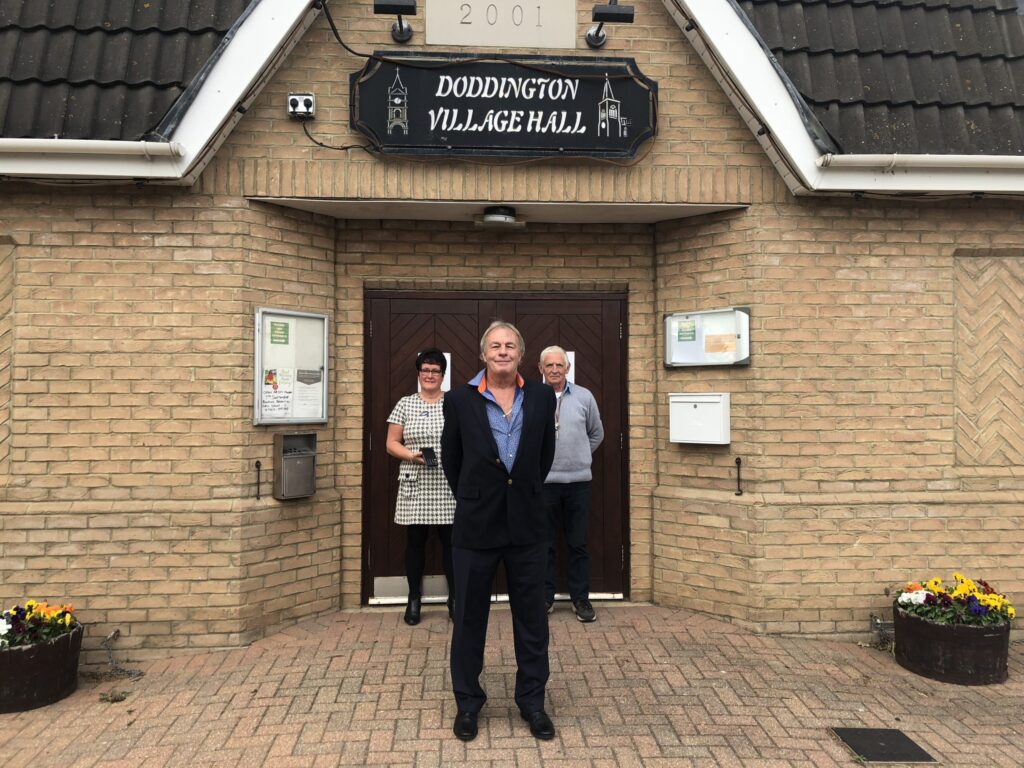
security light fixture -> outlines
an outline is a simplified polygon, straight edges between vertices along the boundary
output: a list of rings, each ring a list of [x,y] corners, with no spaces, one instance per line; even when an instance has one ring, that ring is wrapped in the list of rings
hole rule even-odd
[[[487,229],[512,229],[523,228],[526,224],[525,220],[516,217],[516,208],[512,206],[500,205],[486,207],[482,216],[474,216],[474,226]]]
[[[610,0],[608,5],[595,5],[592,12],[592,20],[596,25],[590,28],[586,35],[586,42],[590,48],[601,48],[605,43],[608,37],[603,29],[604,23],[634,23],[634,6],[618,5],[618,0]]]
[[[413,31],[408,22],[402,18],[407,15],[417,15],[416,0],[393,0],[389,2],[380,0],[374,0],[374,14],[397,15],[397,20],[392,27],[391,32],[394,42],[405,43],[412,39]]]
[[[297,120],[307,120],[315,118],[315,95],[312,93],[289,93],[287,100],[287,112],[290,117]]]

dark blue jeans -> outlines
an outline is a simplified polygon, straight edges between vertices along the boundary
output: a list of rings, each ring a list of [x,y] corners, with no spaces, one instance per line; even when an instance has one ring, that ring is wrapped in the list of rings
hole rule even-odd
[[[589,598],[590,557],[587,549],[588,523],[590,509],[591,481],[568,483],[544,483],[543,496],[549,523],[549,539],[545,594],[546,602],[554,602],[556,571],[556,547],[558,531],[563,529],[568,551],[568,578],[570,598],[574,601]]]

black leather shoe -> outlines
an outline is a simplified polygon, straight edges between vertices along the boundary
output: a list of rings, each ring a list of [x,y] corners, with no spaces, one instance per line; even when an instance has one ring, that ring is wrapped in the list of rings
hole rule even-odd
[[[476,738],[478,732],[477,717],[477,713],[459,711],[454,721],[453,728],[453,732],[456,737],[463,741],[470,741]]]
[[[521,712],[521,716],[529,725],[531,733],[535,738],[542,740],[552,740],[555,736],[555,728],[550,718],[543,709],[532,713]]]
[[[418,599],[411,599],[407,602],[407,606],[404,615],[404,619],[405,623],[411,626],[415,626],[420,622],[421,614],[421,600],[417,598]]]

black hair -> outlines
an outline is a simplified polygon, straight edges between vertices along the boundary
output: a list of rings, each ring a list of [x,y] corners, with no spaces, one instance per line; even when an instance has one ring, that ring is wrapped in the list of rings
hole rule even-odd
[[[419,353],[416,358],[415,365],[417,371],[419,371],[425,363],[430,363],[437,364],[441,369],[442,376],[446,375],[447,365],[447,360],[443,353],[438,348],[429,348]]]

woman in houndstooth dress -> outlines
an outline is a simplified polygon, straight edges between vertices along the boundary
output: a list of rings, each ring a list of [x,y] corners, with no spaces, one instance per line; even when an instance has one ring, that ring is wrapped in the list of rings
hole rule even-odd
[[[420,622],[423,579],[427,540],[431,527],[435,528],[441,543],[443,567],[448,586],[448,612],[452,613],[452,580],[451,535],[455,502],[442,470],[440,450],[440,439],[444,424],[442,383],[448,362],[440,350],[433,348],[420,353],[416,359],[420,392],[400,399],[389,416],[386,449],[390,455],[400,460],[399,485],[394,522],[406,527],[406,573],[409,591],[404,621],[411,626]],[[420,449],[425,447],[433,448],[438,458],[436,466],[428,467]]]

